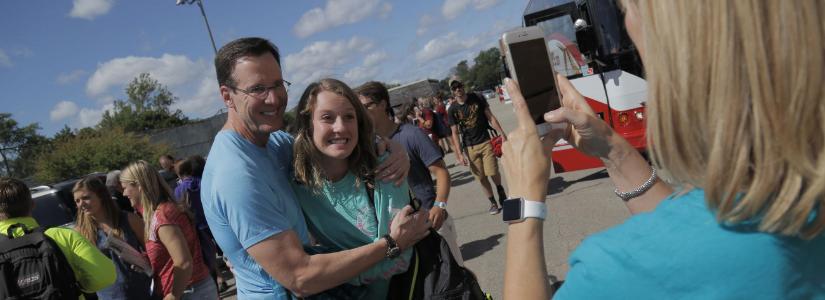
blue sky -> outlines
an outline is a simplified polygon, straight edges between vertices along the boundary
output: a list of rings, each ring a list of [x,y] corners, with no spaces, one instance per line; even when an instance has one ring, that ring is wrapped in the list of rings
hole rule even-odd
[[[0,80],[2,109],[24,126],[35,121],[43,128],[40,133],[50,137],[66,124],[73,129],[96,125],[103,111],[112,107],[112,100],[125,98],[124,86],[140,73],[147,72],[169,88],[180,100],[174,105],[190,117],[199,118],[215,115],[223,106],[219,98],[212,60],[214,56],[204,22],[197,5],[175,6],[175,0],[128,1],[120,0],[60,0],[0,1],[0,10],[5,14],[0,20]],[[290,89],[290,108],[309,82],[324,77],[338,78],[354,86],[369,80],[403,83],[426,78],[442,79],[461,59],[471,61],[480,50],[495,46],[501,33],[520,25],[527,0],[454,0],[432,1],[334,0],[292,1],[232,1],[204,0],[204,6],[218,48],[227,42],[243,36],[259,36],[269,39],[281,49],[284,78],[295,83]]]

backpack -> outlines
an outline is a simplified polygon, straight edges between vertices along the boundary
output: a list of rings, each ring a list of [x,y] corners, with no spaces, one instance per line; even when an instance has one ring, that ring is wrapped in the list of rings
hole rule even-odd
[[[430,228],[430,233],[423,239],[417,242],[413,247],[413,252],[408,269],[404,272],[391,277],[387,299],[445,299],[468,300],[487,300],[492,298],[482,291],[475,275],[470,270],[458,265],[446,241],[434,229]],[[374,188],[367,184],[367,192],[371,205],[375,210],[374,197]],[[421,205],[420,200],[413,196],[410,190],[410,205],[417,210]]]
[[[81,293],[72,269],[63,253],[52,239],[45,235],[45,230],[42,226],[28,231],[24,224],[14,224],[8,228],[6,237],[0,233],[0,299],[78,299]],[[20,226],[23,230],[25,235],[14,238],[12,232]]]

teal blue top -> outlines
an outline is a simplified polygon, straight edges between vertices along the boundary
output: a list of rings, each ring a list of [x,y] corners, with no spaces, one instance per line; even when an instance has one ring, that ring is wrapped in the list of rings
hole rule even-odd
[[[554,299],[825,299],[825,234],[810,240],[779,236],[756,231],[754,223],[734,226],[720,225],[717,221],[714,212],[706,206],[704,190],[696,189],[681,195],[674,195],[662,201],[654,211],[634,216],[622,224],[587,238],[571,255],[569,272],[561,289],[555,294]]]
[[[364,183],[356,184],[356,176],[349,172],[345,177],[336,182],[326,182],[319,193],[315,193],[306,186],[295,184],[294,190],[300,205],[304,212],[309,230],[316,243],[321,245],[330,252],[352,249],[374,242],[390,232],[390,223],[396,214],[409,203],[409,194],[406,180],[400,187],[378,180],[374,191],[375,209],[372,208]],[[349,283],[355,285],[367,285],[367,299],[386,299],[391,276],[406,271],[411,257],[411,249],[407,249],[398,258],[391,260],[386,259],[354,278]]]

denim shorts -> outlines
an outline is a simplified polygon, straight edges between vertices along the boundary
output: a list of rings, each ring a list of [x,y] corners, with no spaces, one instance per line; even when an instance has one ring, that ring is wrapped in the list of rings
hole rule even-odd
[[[219,297],[216,285],[211,276],[193,284],[183,292],[182,299],[187,300],[209,300],[213,299],[217,300]]]

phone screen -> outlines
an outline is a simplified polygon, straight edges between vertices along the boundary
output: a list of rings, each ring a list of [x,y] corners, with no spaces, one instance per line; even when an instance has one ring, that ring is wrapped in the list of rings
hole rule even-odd
[[[516,79],[525,98],[534,121],[537,124],[544,123],[543,114],[548,111],[556,109],[560,107],[560,103],[558,95],[555,85],[555,80],[544,39],[534,39],[510,44],[509,49],[516,75]]]

